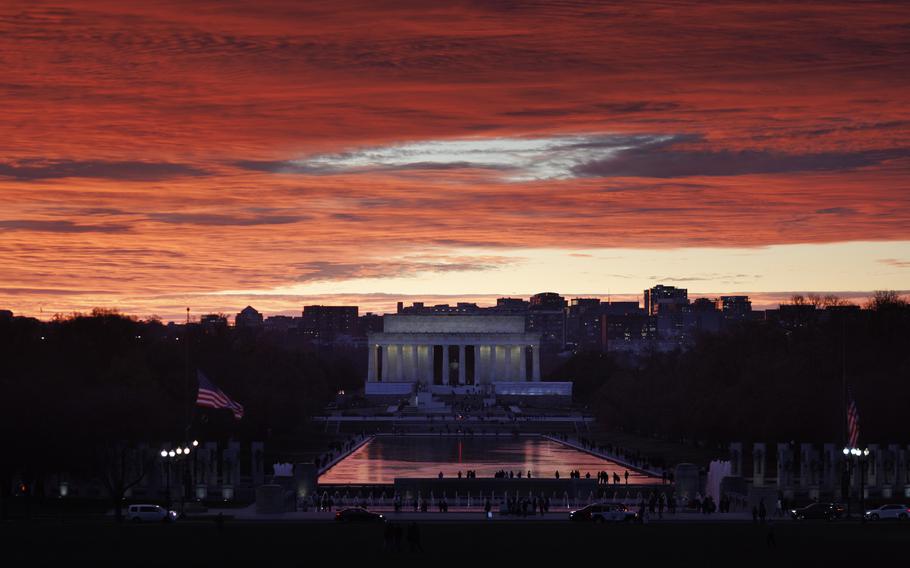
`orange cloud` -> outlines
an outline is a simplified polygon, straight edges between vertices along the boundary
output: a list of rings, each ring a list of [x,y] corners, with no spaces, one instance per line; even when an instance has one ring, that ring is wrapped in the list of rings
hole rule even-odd
[[[0,99],[0,304],[27,311],[84,309],[110,303],[145,313],[170,309],[164,297],[243,289],[268,289],[316,279],[361,278],[507,266],[513,261],[484,252],[464,258],[469,249],[751,247],[775,244],[910,240],[910,116],[906,34],[910,11],[905,3],[824,2],[787,8],[748,3],[679,5],[637,3],[634,7],[592,3],[496,3],[338,2],[326,5],[284,1],[245,3],[199,2],[189,11],[179,2],[137,4],[95,0],[7,2],[0,9],[0,53],[5,53]],[[508,146],[493,159],[490,140],[568,140],[577,146],[539,149],[532,155]],[[442,142],[441,150],[428,159],[404,161],[394,152]],[[477,146],[449,156],[451,142],[468,140]],[[314,157],[331,158],[330,168],[314,168]],[[608,145],[637,139],[618,150]]]

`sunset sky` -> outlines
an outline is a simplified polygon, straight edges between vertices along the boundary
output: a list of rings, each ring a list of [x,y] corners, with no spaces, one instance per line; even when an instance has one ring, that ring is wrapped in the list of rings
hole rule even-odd
[[[0,17],[0,308],[42,317],[103,306],[168,319],[211,311],[234,313],[249,303],[266,313],[298,313],[305,303],[351,303],[382,313],[401,300],[494,302],[497,296],[553,291],[572,296],[630,297],[657,283],[688,287],[690,295],[749,292],[760,308],[800,291],[832,291],[860,301],[874,289],[910,290],[910,2],[705,3],[544,1],[407,2],[345,1],[56,2],[3,0]]]

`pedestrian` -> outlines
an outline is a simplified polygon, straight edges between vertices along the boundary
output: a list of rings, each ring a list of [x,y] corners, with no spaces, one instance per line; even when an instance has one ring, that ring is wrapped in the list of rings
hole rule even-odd
[[[410,550],[410,552],[418,552],[416,551],[424,552],[420,541],[420,535],[418,526],[416,522],[412,522],[409,527],[407,536]]]
[[[757,507],[753,505],[752,512],[753,523],[757,523],[758,522],[759,512]]]
[[[764,503],[763,499],[760,500],[759,509],[759,518],[762,523],[764,523],[766,519],[767,513]]]
[[[403,529],[400,525],[396,524],[394,526],[394,546],[395,550],[399,552],[402,551]]]
[[[625,484],[628,485],[629,479],[629,472],[627,469],[624,474],[625,480]]]

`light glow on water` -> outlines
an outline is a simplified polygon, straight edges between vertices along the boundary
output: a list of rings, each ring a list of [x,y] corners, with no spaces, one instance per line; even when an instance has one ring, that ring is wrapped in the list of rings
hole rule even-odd
[[[583,477],[588,471],[595,480],[598,471],[606,471],[611,477],[615,471],[624,479],[625,467],[542,437],[503,438],[426,436],[379,436],[334,466],[319,478],[319,483],[338,484],[392,484],[396,477],[435,478],[441,470],[445,478],[455,478],[460,470],[464,476],[468,470],[474,470],[478,478],[492,478],[498,470],[522,472],[523,478],[530,469],[533,478],[554,478],[557,470],[563,479],[568,477],[571,470],[578,469]],[[629,484],[654,483],[654,478],[629,470]]]

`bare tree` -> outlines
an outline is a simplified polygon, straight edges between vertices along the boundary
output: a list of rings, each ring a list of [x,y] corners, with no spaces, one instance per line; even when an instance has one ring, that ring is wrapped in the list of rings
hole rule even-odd
[[[908,305],[908,301],[899,295],[898,292],[891,290],[880,290],[874,292],[873,298],[869,302],[867,306],[869,309],[880,310],[906,307]]]

